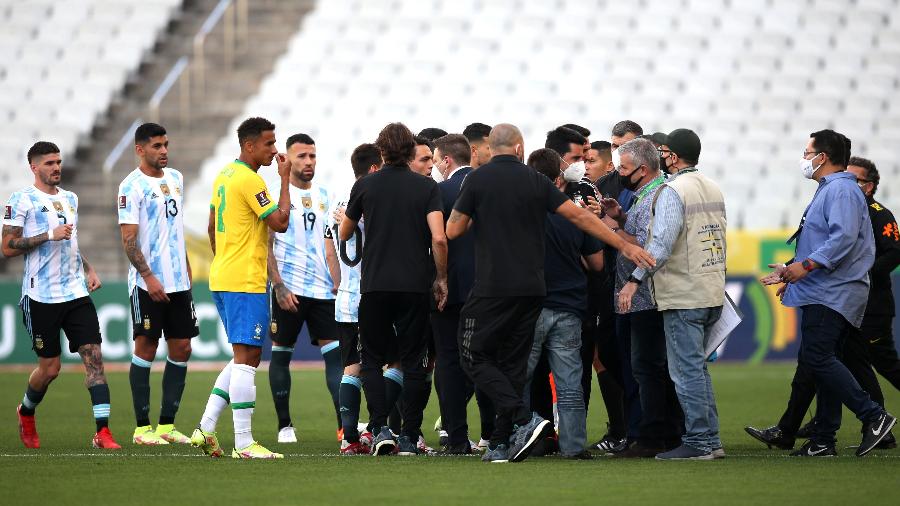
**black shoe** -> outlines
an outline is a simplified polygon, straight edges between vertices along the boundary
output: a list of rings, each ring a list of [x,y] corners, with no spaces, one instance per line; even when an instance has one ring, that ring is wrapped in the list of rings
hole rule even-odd
[[[611,454],[612,458],[621,458],[625,459],[638,458],[655,458],[656,455],[666,452],[668,449],[661,447],[653,447],[641,445],[640,443],[634,443],[624,450],[620,452]]]
[[[798,450],[791,453],[790,456],[797,457],[829,457],[838,456],[834,445],[819,445],[810,440],[801,446]]]
[[[470,442],[466,441],[456,445],[446,445],[440,453],[442,455],[467,455],[473,453]]]
[[[605,434],[602,439],[592,445],[591,444],[591,449],[595,449],[614,454],[623,451],[628,447],[627,440],[624,438],[619,438]]]
[[[874,448],[879,449],[893,449],[897,447],[897,443],[895,438],[892,433],[888,433],[888,435]]]
[[[794,448],[795,444],[795,438],[785,435],[781,429],[777,425],[762,430],[749,426],[744,429],[749,435],[767,445],[770,450],[774,446],[782,450],[790,450]]]
[[[560,451],[557,435],[552,435],[537,441],[531,451],[530,456],[539,457],[552,455],[560,452]]]
[[[410,437],[405,435],[401,435],[397,440],[397,454],[401,456],[410,456],[417,455],[422,453],[418,448],[416,444],[412,441]]]
[[[581,452],[571,455],[567,455],[563,457],[570,460],[589,460],[593,459],[593,455],[587,450],[582,450]]]
[[[864,425],[862,440],[859,447],[857,448],[856,455],[861,457],[867,454],[886,438],[896,423],[897,419],[884,411],[877,419]]]
[[[811,420],[800,428],[795,435],[797,439],[807,439],[811,438],[815,425],[815,419]]]

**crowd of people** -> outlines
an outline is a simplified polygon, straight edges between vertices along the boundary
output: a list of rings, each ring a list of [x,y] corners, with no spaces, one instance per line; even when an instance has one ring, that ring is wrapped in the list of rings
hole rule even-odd
[[[221,412],[231,406],[235,440],[232,458],[283,458],[253,438],[252,417],[256,403],[255,377],[267,336],[272,340],[268,376],[277,418],[279,445],[298,442],[290,412],[291,358],[302,328],[322,353],[341,455],[415,455],[436,453],[423,438],[423,415],[433,389],[437,392],[441,454],[463,455],[481,452],[485,462],[516,462],[542,454],[588,461],[598,451],[619,459],[708,460],[725,458],[709,364],[717,355],[707,349],[726,302],[726,217],[723,191],[700,170],[701,140],[686,128],[647,134],[632,120],[614,124],[609,140],[590,140],[591,131],[572,123],[548,131],[544,148],[528,152],[516,125],[472,123],[459,134],[428,127],[416,135],[402,123],[388,123],[373,142],[357,146],[349,161],[356,180],[349,193],[337,197],[316,181],[316,145],[308,134],[291,135],[280,153],[272,122],[250,117],[236,131],[241,154],[218,174],[211,192],[208,233],[213,256],[208,283],[234,355],[216,378],[200,422],[189,437],[173,425],[185,385],[191,338],[200,334],[191,294],[192,275],[183,230],[184,177],[168,166],[168,136],[163,126],[147,122],[135,131],[135,152],[141,164],[121,182],[116,202],[123,247],[128,258],[134,349],[129,375],[136,426],[131,442],[140,445],[192,444],[214,458],[225,454],[215,430]],[[790,242],[796,242],[796,256],[760,280],[776,286],[785,306],[801,308],[801,347],[787,411],[776,426],[745,431],[768,446],[793,450],[797,438],[808,439],[792,456],[833,457],[843,404],[864,424],[856,455],[897,446],[874,369],[900,389],[900,363],[892,338],[893,303],[890,274],[900,262],[900,232],[892,214],[873,198],[880,181],[874,162],[850,155],[850,140],[833,130],[819,130],[807,139],[799,168],[819,186]],[[26,255],[21,309],[38,361],[17,411],[21,439],[26,447],[40,447],[34,413],[60,369],[61,330],[83,360],[97,429],[92,441],[97,448],[119,448],[108,427],[111,399],[104,374],[97,315],[89,294],[102,284],[77,245],[77,195],[61,188],[62,162],[57,145],[41,140],[27,152],[35,184],[11,195],[5,208],[1,245],[4,256]],[[607,435],[588,445],[586,419],[595,372],[609,421]],[[168,347],[158,424],[150,423],[150,368],[163,336]],[[257,171],[276,160],[280,186],[269,189]],[[470,432],[466,409],[475,397],[481,426]],[[814,396],[818,400],[814,420],[800,427]]]

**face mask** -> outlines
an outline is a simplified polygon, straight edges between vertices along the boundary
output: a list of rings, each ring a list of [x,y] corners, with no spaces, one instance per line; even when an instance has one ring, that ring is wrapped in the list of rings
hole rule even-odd
[[[638,172],[639,169],[637,169],[630,174],[626,175],[619,174],[619,179],[622,186],[628,190],[633,191],[637,189],[639,185],[640,181],[635,182],[631,179],[634,174]]]
[[[614,166],[614,170],[616,170],[619,166],[621,162],[620,155],[618,151],[618,149],[616,149],[612,151],[611,155],[611,159]]]
[[[820,155],[817,154],[813,159],[807,159],[803,158],[800,162],[800,167],[804,177],[808,179],[813,179],[814,174],[824,163],[814,167],[813,160]]]
[[[438,183],[444,182],[444,178],[439,169],[437,165],[435,165],[432,170],[431,177]]]
[[[564,180],[568,182],[577,182],[581,180],[584,176],[586,172],[586,167],[584,161],[580,161],[571,164],[564,170],[563,175]]]
[[[665,173],[668,173],[668,169],[666,165],[666,163],[667,157],[661,156],[660,157],[660,170]]]

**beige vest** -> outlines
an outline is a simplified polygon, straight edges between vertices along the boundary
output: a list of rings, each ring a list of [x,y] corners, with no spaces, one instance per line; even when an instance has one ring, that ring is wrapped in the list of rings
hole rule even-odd
[[[722,193],[716,184],[699,172],[694,171],[682,174],[666,184],[678,194],[684,206],[684,223],[668,260],[652,277],[652,288],[659,310],[678,309],[692,309],[721,306],[724,302],[724,293],[726,262],[726,223],[724,199]],[[656,217],[656,200],[661,192],[657,192],[653,205],[653,217],[650,224],[651,230]]]

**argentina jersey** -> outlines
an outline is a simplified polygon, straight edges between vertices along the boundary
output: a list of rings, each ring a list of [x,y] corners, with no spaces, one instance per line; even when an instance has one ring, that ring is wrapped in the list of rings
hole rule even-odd
[[[69,224],[76,225],[69,240],[47,241],[24,254],[25,268],[21,295],[42,303],[61,303],[84,297],[88,295],[82,261],[77,242],[77,218],[78,198],[74,193],[58,188],[58,193],[54,195],[46,194],[32,186],[12,194],[5,207],[3,225],[23,228],[22,237],[33,237],[47,232],[61,225]]]
[[[350,239],[346,242],[340,241],[337,230],[337,226],[333,220],[333,211],[339,208],[345,208],[349,199],[349,191],[346,198],[336,204],[329,216],[329,224],[332,229],[333,240],[336,248],[340,269],[341,279],[335,303],[335,321],[343,323],[349,323],[358,322],[358,310],[360,298],[360,289],[361,269],[364,226],[364,218],[359,220],[357,227]]]
[[[138,239],[142,253],[148,265],[167,293],[186,291],[190,289],[190,280],[188,275],[182,211],[184,186],[182,173],[174,169],[163,168],[163,177],[156,178],[145,175],[140,169],[135,169],[120,183],[117,203],[119,224],[127,224],[138,225]],[[133,265],[129,265],[128,283],[130,293],[137,287],[147,291],[146,283]]]
[[[330,232],[327,228],[327,213],[330,206],[330,198],[326,189],[313,183],[310,189],[306,190],[290,185],[291,213],[289,226],[287,232],[274,234],[273,252],[284,284],[295,295],[311,298],[333,300],[335,297],[332,291],[334,284],[327,266],[325,246],[326,236],[330,238]]]

